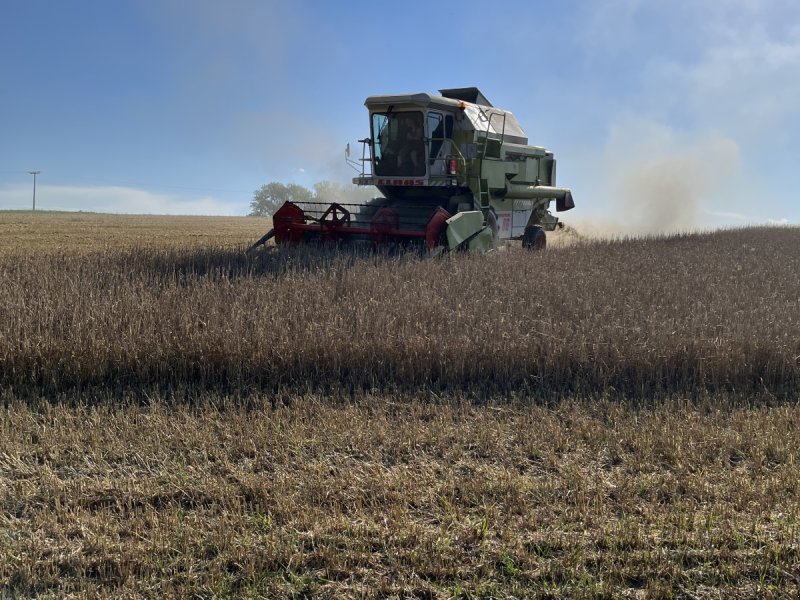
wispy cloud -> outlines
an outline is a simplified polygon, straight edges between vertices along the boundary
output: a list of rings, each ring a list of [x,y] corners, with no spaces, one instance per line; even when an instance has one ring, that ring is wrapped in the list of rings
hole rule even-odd
[[[135,188],[114,186],[56,186],[46,185],[37,187],[37,209],[46,210],[81,211],[126,214],[182,214],[205,215],[237,215],[246,214],[248,207],[242,204],[218,199],[208,196],[189,198],[175,195],[161,194]],[[31,188],[22,186],[10,186],[0,189],[0,209],[30,209],[32,204]]]
[[[672,55],[659,57],[654,66],[660,66],[649,80],[649,92],[653,97],[671,90],[670,97],[680,105],[672,106],[706,127],[714,127],[740,139],[747,138],[762,141],[784,126],[787,120],[800,116],[800,78],[796,77],[800,68],[800,4],[783,0],[768,2],[748,0],[727,0],[711,3],[700,3],[683,0],[673,10],[674,28],[686,27],[685,38],[703,41],[697,45],[697,52],[684,55],[674,51]]]
[[[704,122],[736,130],[743,136],[757,138],[780,127],[785,120],[800,115],[800,106],[796,100],[800,95],[800,78],[796,77],[800,69],[800,36],[784,39],[775,38],[761,27],[756,26],[733,34],[727,33],[710,46],[699,62],[686,68],[682,74],[676,69],[678,76],[673,82],[686,90],[686,98]]]
[[[716,211],[704,209],[705,213],[714,217],[719,217],[739,222],[744,224],[757,222],[755,218],[742,213],[725,211]],[[769,218],[766,222],[770,222]]]

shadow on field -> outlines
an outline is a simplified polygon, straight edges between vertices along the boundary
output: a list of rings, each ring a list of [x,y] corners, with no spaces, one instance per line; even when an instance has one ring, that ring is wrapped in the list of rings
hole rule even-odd
[[[370,247],[309,245],[290,248],[262,248],[247,252],[248,248],[215,247],[162,249],[139,248],[102,258],[108,269],[125,271],[131,274],[147,276],[157,279],[188,280],[199,278],[228,279],[263,277],[279,278],[288,274],[348,269],[358,264],[379,264],[389,259],[421,260],[422,255],[419,250],[413,249],[376,250]]]
[[[745,368],[722,368],[710,371],[688,356],[670,356],[660,364],[630,359],[615,366],[612,372],[600,370],[592,360],[573,362],[563,368],[535,369],[509,374],[499,366],[471,374],[452,369],[445,363],[434,363],[407,373],[396,373],[382,361],[341,361],[336,365],[310,361],[294,355],[291,364],[251,362],[241,356],[203,356],[190,352],[174,354],[149,363],[141,358],[129,362],[117,360],[103,364],[63,366],[29,364],[22,371],[30,374],[23,380],[5,375],[3,383],[5,403],[13,398],[30,401],[46,399],[51,402],[90,403],[109,400],[148,404],[155,398],[178,404],[192,404],[209,397],[230,401],[239,406],[260,405],[266,400],[274,407],[291,405],[294,399],[316,396],[349,403],[370,395],[389,395],[433,402],[466,401],[479,405],[502,402],[553,406],[567,398],[605,399],[642,407],[651,406],[671,398],[681,398],[692,401],[715,396],[723,397],[733,405],[774,405],[795,402],[800,392],[800,376],[795,368],[780,366],[783,360],[778,354],[763,350],[751,353],[751,363]]]

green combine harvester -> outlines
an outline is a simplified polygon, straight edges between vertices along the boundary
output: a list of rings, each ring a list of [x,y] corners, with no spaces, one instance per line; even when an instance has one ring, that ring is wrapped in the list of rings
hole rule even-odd
[[[556,161],[551,151],[528,144],[527,136],[512,113],[492,106],[477,88],[442,89],[439,96],[425,93],[402,95],[372,96],[364,101],[370,116],[371,135],[362,140],[362,159],[353,160],[347,147],[348,162],[360,172],[353,180],[356,185],[375,186],[383,196],[366,203],[286,202],[273,215],[273,229],[255,243],[255,247],[274,237],[278,246],[314,242],[341,243],[367,243],[376,246],[420,246],[431,254],[446,249],[485,252],[509,240],[520,240],[525,248],[542,249],[546,247],[546,233],[561,225],[549,209],[554,200],[559,213],[575,207],[570,189],[556,187]]]

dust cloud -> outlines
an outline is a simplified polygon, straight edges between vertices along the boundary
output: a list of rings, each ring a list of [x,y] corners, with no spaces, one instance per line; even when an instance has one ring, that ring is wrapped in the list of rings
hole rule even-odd
[[[734,206],[743,200],[727,197],[731,181],[741,175],[739,145],[730,138],[713,134],[691,138],[679,135],[668,128],[638,123],[614,128],[599,164],[600,169],[585,201],[593,204],[591,212],[603,211],[599,216],[564,214],[563,218],[576,232],[571,236],[602,237],[675,233],[709,228],[719,224],[714,222],[715,205]]]
[[[679,152],[672,152],[657,156],[632,161],[630,172],[621,174],[614,198],[617,209],[628,216],[630,223],[638,232],[653,233],[692,230],[702,226],[704,210],[708,201],[739,166],[739,148],[731,139],[716,137],[704,140]]]

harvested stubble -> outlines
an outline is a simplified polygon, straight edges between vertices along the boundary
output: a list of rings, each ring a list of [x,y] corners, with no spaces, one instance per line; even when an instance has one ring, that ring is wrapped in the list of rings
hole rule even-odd
[[[233,393],[283,389],[464,392],[479,395],[532,395],[549,399],[569,394],[616,393],[629,399],[719,391],[792,397],[800,385],[800,233],[797,228],[741,230],[660,238],[579,244],[532,256],[517,248],[483,257],[456,255],[432,261],[299,250],[245,257],[240,249],[136,248],[107,253],[6,253],[1,256],[0,384],[18,394],[56,394],[67,391],[143,389],[186,393],[212,389]]]
[[[625,597],[795,597],[800,591],[799,485],[800,411],[797,406],[746,409],[716,397],[698,405],[672,401],[646,410],[617,402],[565,402],[552,408],[510,403],[486,407],[468,403],[422,403],[409,397],[381,396],[338,405],[330,398],[297,398],[291,408],[270,409],[269,401],[244,409],[216,397],[201,406],[177,405],[73,407],[14,403],[0,417],[0,505],[0,590],[21,595],[123,597],[416,597],[420,598]]]

